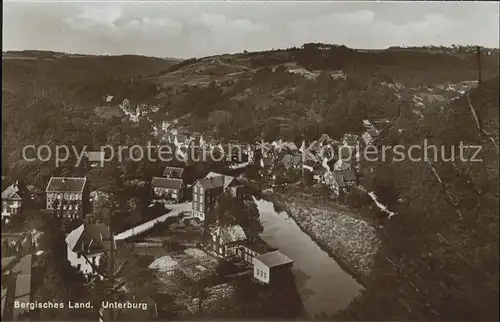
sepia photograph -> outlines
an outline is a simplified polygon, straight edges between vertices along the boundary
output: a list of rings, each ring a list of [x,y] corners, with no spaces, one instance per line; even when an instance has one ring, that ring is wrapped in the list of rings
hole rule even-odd
[[[2,271],[1,320],[6,321],[287,321],[499,321],[499,3],[495,1],[303,1],[35,0],[7,0],[2,3],[2,171],[1,253]]]

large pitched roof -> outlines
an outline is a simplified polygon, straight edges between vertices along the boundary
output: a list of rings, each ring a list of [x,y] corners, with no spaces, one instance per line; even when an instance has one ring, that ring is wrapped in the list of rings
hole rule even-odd
[[[225,189],[231,185],[235,184],[238,182],[237,179],[231,176],[225,175],[219,173],[213,172],[209,172],[205,177],[206,180],[208,178],[223,177],[223,188]]]
[[[156,188],[154,187],[162,188],[177,189],[181,189],[183,183],[182,179],[177,179],[158,177],[153,177],[151,183],[151,187]]]
[[[182,176],[184,172],[184,168],[177,167],[173,167],[167,166],[164,171],[163,174],[164,177],[171,177],[182,178]]]
[[[4,190],[2,191],[1,195],[1,199],[4,200],[22,200],[18,194],[16,193],[20,190],[13,184],[9,186]]]
[[[83,192],[86,182],[86,177],[51,177],[47,186],[46,192]]]
[[[245,241],[247,238],[242,227],[238,225],[231,225],[233,226],[216,227],[213,231],[212,229],[212,234],[220,237],[221,244],[226,244],[236,242]]]
[[[95,224],[83,224],[71,232],[66,238],[66,243],[73,252],[81,252],[89,254],[99,252],[105,252],[111,248],[111,233],[107,225],[100,223]]]
[[[292,263],[293,263],[293,260],[278,250],[275,251],[266,253],[255,257],[258,260],[268,267],[273,267],[285,265]]]
[[[224,187],[224,176],[214,176],[216,177],[203,178],[198,180],[197,182],[205,189],[210,189]]]

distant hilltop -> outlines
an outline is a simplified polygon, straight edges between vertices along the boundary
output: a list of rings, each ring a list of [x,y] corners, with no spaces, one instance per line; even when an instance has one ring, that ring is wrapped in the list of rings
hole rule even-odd
[[[52,51],[40,50],[18,50],[20,51],[12,50],[7,51],[2,51],[2,58],[56,58],[69,57],[73,58],[80,57],[121,57],[125,58],[130,57],[144,57],[156,59],[163,59],[173,61],[182,61],[182,59],[169,57],[153,57],[149,56],[132,54],[114,55],[93,54],[89,54],[69,53]]]

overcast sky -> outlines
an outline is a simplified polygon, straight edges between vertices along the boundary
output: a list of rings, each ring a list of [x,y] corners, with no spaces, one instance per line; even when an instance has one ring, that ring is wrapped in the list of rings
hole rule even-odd
[[[158,2],[94,1],[78,1],[52,2],[36,0],[28,2],[11,0],[3,3],[3,50],[37,49],[87,54],[139,54],[151,56],[188,58],[217,54],[291,47],[308,42],[321,42],[344,45],[354,48],[384,48],[394,45],[426,45],[477,44],[489,47],[499,47],[499,14],[498,3],[474,2],[407,2],[403,3],[379,2],[284,2],[245,1],[201,3]]]

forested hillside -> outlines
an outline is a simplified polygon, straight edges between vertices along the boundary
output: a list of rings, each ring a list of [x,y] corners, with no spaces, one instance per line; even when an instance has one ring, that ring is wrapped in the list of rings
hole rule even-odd
[[[177,119],[192,131],[227,140],[234,139],[249,143],[259,137],[266,139],[313,140],[325,133],[338,140],[345,132],[361,133],[363,119],[390,119],[392,128],[384,137],[384,145],[421,145],[425,138],[432,144],[446,147],[447,151],[463,142],[470,145],[482,145],[481,162],[451,161],[427,162],[382,162],[363,165],[374,170],[362,179],[362,185],[375,192],[382,202],[398,214],[389,219],[380,219],[378,231],[384,246],[377,259],[373,276],[361,297],[338,318],[366,320],[481,320],[498,319],[498,108],[498,50],[483,58],[482,70],[483,84],[464,95],[458,90],[449,90],[450,85],[477,79],[478,73],[475,53],[436,52],[419,49],[364,51],[322,44],[306,44],[301,48],[190,59],[175,64],[170,60],[135,56],[103,57],[67,55],[59,53],[9,53],[3,57],[2,112],[2,173],[43,188],[51,175],[79,175],[70,159],[67,167],[55,169],[51,163],[20,161],[24,145],[87,145],[89,150],[110,144],[114,146],[140,144],[156,139],[151,134],[152,125]],[[116,109],[127,98],[133,106],[142,104],[158,109],[134,123],[125,117],[104,117],[100,111]],[[109,166],[96,176],[104,179],[136,173],[145,180],[161,170],[155,164],[122,164],[122,172],[109,172]],[[413,97],[429,93],[444,98],[433,104],[425,104],[425,117],[415,113]]]
[[[375,168],[373,174],[365,178],[363,184],[370,189],[374,189],[382,201],[397,214],[390,219],[382,219],[379,231],[385,249],[378,254],[376,269],[364,295],[349,310],[343,318],[365,320],[394,319],[419,320],[498,320],[498,255],[499,251],[498,234],[499,230],[498,193],[498,148],[499,78],[496,76],[449,105],[445,110],[426,117],[419,126],[405,127],[400,135],[389,135],[384,144],[422,145],[425,138],[429,143],[446,149],[445,157],[450,159],[452,146],[458,147],[460,143],[483,146],[480,154],[481,162],[461,161],[457,150],[456,157],[449,161],[416,162],[408,160],[401,162],[383,162],[369,165]],[[479,126],[474,114],[478,116]]]

